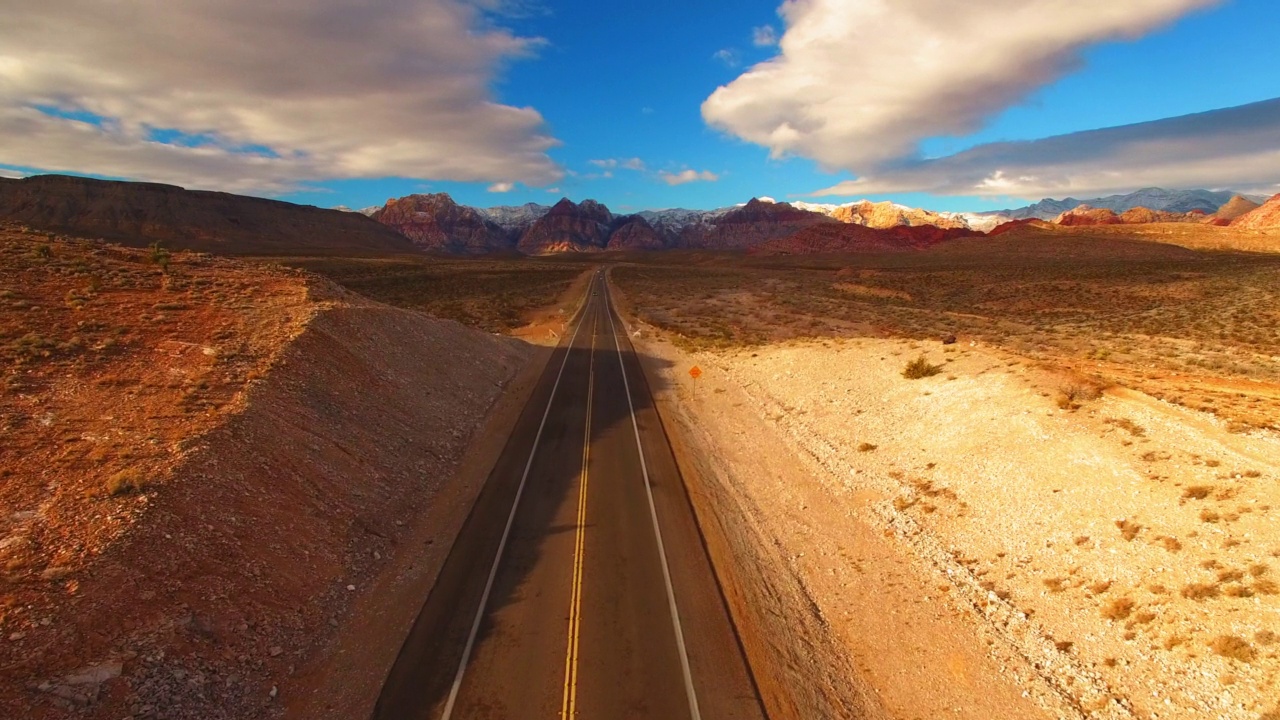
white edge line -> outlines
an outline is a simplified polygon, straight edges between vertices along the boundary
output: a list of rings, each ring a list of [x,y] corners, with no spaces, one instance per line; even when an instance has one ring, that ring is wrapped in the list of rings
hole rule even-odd
[[[674,594],[665,548],[658,522],[655,505],[646,463],[626,372],[613,318],[610,290],[606,279],[606,313],[609,318],[625,389],[639,455],[652,523],[658,547],[670,612],[672,618],[685,686],[692,720],[701,720],[696,694],[694,689],[686,647]]]
[[[492,589],[501,558],[504,552],[514,520],[539,443],[546,422],[562,376],[585,315],[584,309],[566,348],[566,352],[542,417],[511,508],[470,632],[458,669],[455,675],[441,719],[446,720],[450,719],[477,636]],[[596,283],[594,277],[588,287],[589,291]],[[583,305],[579,308],[585,308],[587,300],[590,296],[586,294]]]

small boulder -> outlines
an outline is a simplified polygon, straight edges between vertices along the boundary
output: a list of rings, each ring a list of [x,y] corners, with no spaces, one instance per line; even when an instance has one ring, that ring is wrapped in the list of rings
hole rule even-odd
[[[944,336],[941,341],[943,345],[949,345],[957,343],[957,337],[953,334],[949,334]]]

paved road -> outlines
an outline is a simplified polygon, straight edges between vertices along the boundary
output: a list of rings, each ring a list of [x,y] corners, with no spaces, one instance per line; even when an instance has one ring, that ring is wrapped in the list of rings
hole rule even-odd
[[[376,720],[461,719],[507,720],[764,718],[764,713],[713,574],[688,499],[639,365],[601,273],[594,276],[581,311],[553,356],[464,527],[385,684],[373,716]]]

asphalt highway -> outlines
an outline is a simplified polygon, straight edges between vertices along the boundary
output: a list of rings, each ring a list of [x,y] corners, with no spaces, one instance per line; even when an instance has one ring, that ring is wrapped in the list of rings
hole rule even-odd
[[[373,716],[376,720],[560,720],[764,718],[764,713],[698,529],[688,496],[654,406],[642,369],[612,303],[603,273],[594,275],[581,308],[552,357],[465,524],[383,688]]]

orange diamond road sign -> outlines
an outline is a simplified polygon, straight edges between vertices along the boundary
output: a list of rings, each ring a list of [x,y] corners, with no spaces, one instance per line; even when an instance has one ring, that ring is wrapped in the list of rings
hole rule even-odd
[[[702,373],[701,369],[697,366],[693,366],[689,371],[689,375],[695,380],[700,377]]]

